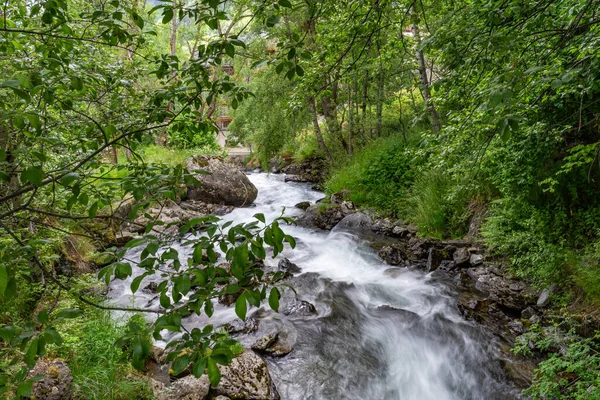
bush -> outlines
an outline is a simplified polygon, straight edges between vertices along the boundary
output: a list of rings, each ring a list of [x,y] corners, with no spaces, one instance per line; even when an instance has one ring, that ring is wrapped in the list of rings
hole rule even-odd
[[[411,156],[402,139],[394,137],[377,140],[355,155],[348,164],[335,169],[331,177],[326,183],[326,191],[331,194],[347,188],[350,192],[351,200],[357,204],[369,206],[397,217],[401,212],[410,187],[414,179],[414,170],[411,165]]]

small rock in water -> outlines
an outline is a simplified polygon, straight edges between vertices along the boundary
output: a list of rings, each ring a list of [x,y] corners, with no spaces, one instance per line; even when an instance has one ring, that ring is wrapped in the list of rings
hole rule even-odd
[[[156,293],[158,289],[158,283],[156,282],[150,282],[146,287],[145,285],[144,289],[153,293]]]
[[[437,249],[433,247],[429,249],[428,255],[427,266],[427,270],[428,272],[432,272],[438,269],[438,268],[441,264],[443,260],[443,254]]]
[[[258,322],[255,318],[249,317],[244,321],[240,320],[241,319],[236,319],[224,325],[225,330],[230,334],[249,333],[256,331],[258,327]]]
[[[285,258],[284,258],[279,261],[277,269],[281,271],[293,274],[302,272],[301,271],[301,270],[296,264],[292,263],[289,259]]]
[[[297,300],[292,302],[285,307],[282,311],[284,315],[293,316],[308,316],[317,314],[317,311],[314,305],[306,301],[302,300]]]
[[[310,202],[306,201],[302,201],[304,202],[297,203],[295,206],[295,207],[303,210],[307,210],[310,206],[311,205]]]

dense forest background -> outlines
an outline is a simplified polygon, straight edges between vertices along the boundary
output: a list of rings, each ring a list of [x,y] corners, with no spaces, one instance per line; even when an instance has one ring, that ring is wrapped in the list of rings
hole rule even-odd
[[[253,152],[247,163],[269,169],[272,158],[302,161],[324,159],[329,171],[324,187],[331,194],[347,188],[354,203],[415,224],[421,234],[438,238],[475,237],[511,266],[513,273],[541,288],[551,288],[558,312],[595,314],[600,297],[600,3],[592,0],[392,1],[385,0],[173,1],[6,0],[0,7],[0,260],[2,386],[7,393],[29,396],[32,382],[26,375],[38,357],[49,354],[70,359],[81,398],[151,398],[142,378],[131,367],[147,356],[151,332],[137,314],[126,327],[116,324],[94,299],[95,265],[104,266],[103,278],[130,276],[119,246],[98,246],[98,242],[117,242],[114,220],[133,218],[154,204],[178,197],[180,186],[194,179],[181,165],[188,155],[221,152],[216,143],[216,118],[226,111],[232,115],[228,143],[252,145]],[[529,393],[535,398],[585,398],[588,388],[599,384],[597,342],[580,340],[580,346],[545,363]],[[214,371],[216,357],[198,352],[199,373]],[[555,377],[569,368],[581,374],[581,383],[571,386]],[[261,250],[237,250],[235,239],[229,243],[240,262],[262,254]],[[133,196],[137,203],[127,216],[116,214],[117,204]],[[166,239],[152,236],[155,222],[147,226],[149,249]],[[173,308],[161,326],[176,326],[179,309]],[[211,346],[232,347],[227,338],[211,336]],[[248,303],[277,299],[257,290]],[[188,274],[170,278],[184,293]],[[107,345],[125,336],[120,348]],[[76,272],[61,273],[67,265],[75,265]],[[230,362],[233,351],[223,350]]]

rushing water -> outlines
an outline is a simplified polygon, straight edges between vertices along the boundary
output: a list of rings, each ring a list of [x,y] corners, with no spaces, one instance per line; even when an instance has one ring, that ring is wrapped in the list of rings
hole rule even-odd
[[[491,338],[477,327],[463,319],[457,310],[453,285],[441,276],[408,269],[391,269],[383,263],[365,241],[350,233],[340,231],[320,232],[300,227],[284,227],[285,232],[297,238],[298,247],[294,250],[287,249],[283,255],[302,268],[302,273],[291,282],[297,290],[300,298],[315,304],[318,314],[308,317],[293,317],[264,310],[254,315],[262,328],[254,334],[239,336],[240,341],[247,346],[274,326],[282,327],[296,340],[293,352],[282,358],[266,357],[272,377],[283,400],[326,399],[394,399],[411,400],[482,399],[512,399],[517,397],[511,386],[505,383]],[[280,175],[252,174],[250,178],[260,191],[254,207],[238,209],[223,218],[237,222],[250,221],[255,213],[262,212],[269,220],[279,216],[285,206],[287,216],[303,212],[292,206],[301,201],[315,201],[324,196],[304,184],[284,183]],[[129,287],[130,281],[115,281],[111,286],[111,297],[117,302],[147,307],[157,307],[158,299],[151,293],[140,291],[133,298]],[[211,323],[217,325],[236,319],[232,309],[217,305]],[[208,321],[203,317],[193,317],[184,322],[188,326],[200,326]],[[133,259],[139,257],[138,250],[133,250],[126,256]],[[187,258],[186,249],[179,249],[183,261]],[[267,265],[277,265],[277,260],[268,260]],[[141,287],[152,279],[147,277]]]

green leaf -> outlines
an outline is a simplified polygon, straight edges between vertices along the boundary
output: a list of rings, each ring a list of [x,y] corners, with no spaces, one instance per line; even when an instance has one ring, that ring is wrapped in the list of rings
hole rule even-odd
[[[269,305],[274,311],[278,312],[279,306],[279,304],[280,294],[277,288],[272,288],[269,295],[269,300],[268,298]]]
[[[183,354],[178,357],[174,360],[172,364],[172,368],[175,376],[181,373],[189,364],[191,359],[190,355],[186,354]]]
[[[211,386],[216,387],[219,383],[221,378],[221,374],[216,362],[216,361],[211,358],[208,358],[207,368],[209,379]]]
[[[163,12],[163,16],[162,23],[165,24],[169,23],[173,18],[174,14],[173,13],[173,9],[171,8],[165,8]]]
[[[8,272],[6,266],[2,265],[0,265],[0,296],[3,296],[8,284]]]
[[[296,243],[295,239],[291,236],[289,235],[285,235],[285,241],[289,243],[292,249],[294,249],[296,247]]]
[[[226,53],[229,57],[234,58],[235,54],[235,48],[232,43],[228,43],[225,47],[225,51]]]
[[[65,186],[68,186],[76,180],[79,179],[79,174],[78,174],[74,172],[69,172],[71,173],[68,173],[59,180],[60,183]]]
[[[26,381],[19,383],[17,389],[17,395],[21,397],[25,397],[27,398],[31,397],[33,381],[31,380],[26,380]]]
[[[48,312],[44,310],[42,311],[40,311],[37,316],[37,321],[42,324],[46,324],[49,320]]]
[[[34,166],[30,166],[22,172],[20,178],[22,183],[25,183],[29,182],[34,185],[41,185],[44,177],[44,172],[39,168]]]
[[[288,8],[291,8],[292,6],[291,2],[288,0],[279,0],[278,3],[280,6]]]
[[[265,217],[263,213],[258,213],[253,216],[253,217],[262,222],[263,223],[265,223]]]
[[[130,286],[132,293],[134,293],[135,294],[139,288],[140,285],[145,276],[145,274],[141,274],[143,275],[138,276],[132,280],[132,282]]]
[[[236,314],[241,320],[245,320],[246,318],[247,309],[247,305],[245,293],[242,293],[238,298],[235,303],[235,310]]]

